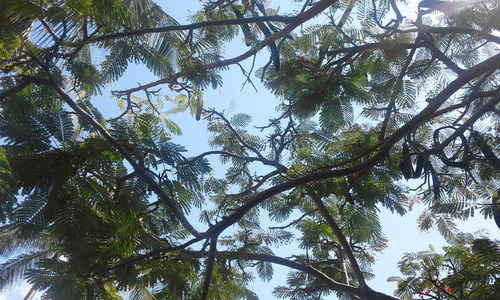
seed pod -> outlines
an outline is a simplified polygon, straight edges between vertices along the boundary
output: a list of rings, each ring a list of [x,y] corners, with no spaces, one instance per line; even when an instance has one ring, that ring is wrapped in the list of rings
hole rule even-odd
[[[201,115],[203,110],[204,102],[203,96],[200,94],[198,94],[197,97],[196,115],[196,119],[198,122],[201,118]]]
[[[402,152],[402,158],[399,165],[401,171],[406,180],[412,178],[413,174],[413,169],[411,160],[409,150],[407,143],[403,143]]]
[[[500,160],[498,159],[493,151],[484,138],[477,133],[474,136],[477,145],[480,149],[482,153],[487,161],[498,169],[500,169]]]
[[[413,178],[419,178],[422,174],[423,169],[425,161],[425,158],[421,155],[420,154],[417,158],[415,172],[414,170]]]
[[[434,199],[438,204],[441,199],[441,184],[439,178],[437,174],[432,166],[430,166],[429,165],[431,174],[433,185]]]
[[[271,60],[273,63],[276,72],[279,72],[280,68],[280,53],[275,42],[271,42],[268,46],[270,50],[271,54]],[[271,33],[269,29],[263,22],[257,22],[256,24],[263,33],[266,38],[270,36],[272,34]]]
[[[240,25],[243,35],[244,35],[244,39],[246,46],[251,46],[253,41],[255,40],[255,38],[252,33],[248,24],[242,24]],[[237,19],[243,19],[244,17],[243,15],[236,7],[232,6],[231,7]]]
[[[493,216],[498,228],[500,229],[500,188],[496,189],[498,190],[493,191],[492,196],[493,212]]]

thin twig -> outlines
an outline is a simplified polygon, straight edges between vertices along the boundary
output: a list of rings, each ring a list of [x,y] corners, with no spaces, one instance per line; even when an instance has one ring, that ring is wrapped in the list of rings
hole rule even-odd
[[[297,219],[284,226],[281,226],[269,227],[269,229],[274,230],[278,229],[282,230],[294,225],[298,223],[307,216],[311,214],[316,211],[318,210],[316,209],[312,210],[311,210],[305,213]]]

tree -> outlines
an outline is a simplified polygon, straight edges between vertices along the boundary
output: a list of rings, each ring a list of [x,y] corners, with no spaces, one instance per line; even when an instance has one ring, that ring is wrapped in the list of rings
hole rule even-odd
[[[454,218],[467,218],[479,207],[487,218],[498,212],[491,199],[498,185],[499,165],[497,150],[500,54],[495,54],[500,40],[498,36],[498,1],[463,2],[451,12],[442,13],[422,4],[415,18],[403,16],[398,1],[305,0],[300,11],[281,16],[269,0],[207,0],[190,25],[181,25],[150,0],[62,0],[24,1],[4,0],[0,5],[0,53],[2,76],[0,128],[3,144],[0,151],[1,233],[0,254],[22,253],[1,266],[0,288],[24,277],[48,299],[120,299],[118,291],[129,290],[135,299],[256,299],[256,295],[248,287],[253,269],[264,281],[272,277],[272,264],[289,267],[288,286],[275,288],[277,298],[318,299],[333,293],[347,299],[396,299],[371,289],[366,283],[374,253],[387,246],[377,217],[381,206],[403,215],[411,201],[402,179],[421,179],[417,192],[431,210],[420,219],[422,229],[435,225],[451,239]],[[228,115],[209,108],[202,97],[205,90],[223,85],[222,71],[237,64],[248,82],[256,79],[239,63],[258,54],[268,48],[271,58],[255,74],[277,97],[278,115],[265,126],[251,130],[249,114]],[[186,158],[184,147],[171,141],[183,129],[167,117],[186,110],[207,122],[214,150]],[[157,81],[111,92],[124,112],[108,120],[95,105],[95,97],[109,84],[125,75],[128,64],[142,64],[158,77]],[[240,29],[249,50],[233,58],[224,57],[224,45],[237,37]],[[297,238],[301,251],[292,256],[275,254],[276,248]],[[226,169],[225,177],[215,178],[209,156],[218,156]],[[258,217],[265,212],[278,225],[266,230]],[[326,13],[330,20],[320,24],[315,17]],[[164,103],[174,107],[162,112]],[[491,295],[491,286],[482,289]],[[199,222],[192,222],[199,212]]]
[[[399,265],[401,271],[407,278],[390,278],[398,282],[397,295],[407,299],[418,294],[420,299],[494,299],[500,290],[499,281],[500,250],[497,244],[485,238],[474,239],[472,235],[459,234],[450,241],[451,245],[445,248],[446,253],[442,255],[436,253],[432,250],[406,254]]]

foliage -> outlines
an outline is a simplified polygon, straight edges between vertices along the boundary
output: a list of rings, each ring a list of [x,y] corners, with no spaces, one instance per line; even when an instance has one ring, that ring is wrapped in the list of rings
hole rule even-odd
[[[258,299],[249,286],[255,275],[266,281],[272,280],[274,263],[290,268],[286,286],[275,287],[275,297],[294,299],[320,299],[332,293],[342,299],[396,299],[371,289],[367,284],[375,255],[388,245],[378,217],[382,209],[403,215],[419,200],[430,207],[418,220],[422,231],[436,226],[450,243],[442,256],[432,251],[406,255],[400,264],[402,274],[396,294],[404,299],[418,294],[425,298],[492,299],[498,292],[498,245],[487,238],[476,239],[456,233],[454,221],[479,213],[499,220],[498,207],[498,116],[500,56],[497,52],[500,6],[493,0],[455,2],[421,1],[416,16],[402,15],[403,1],[327,0],[301,1],[299,10],[281,12],[272,0],[207,0],[187,25],[181,25],[152,0],[38,0],[5,0],[0,3],[0,211],[0,256],[11,258],[0,266],[0,290],[24,278],[47,299],[120,299],[125,291],[133,299]],[[252,112],[230,115],[210,108],[204,92],[223,87],[223,71],[237,64],[246,82],[256,87],[254,76],[276,96],[277,116],[261,127],[252,127]],[[182,134],[186,126],[175,123],[170,116],[187,111],[208,128],[212,150],[186,156],[187,148],[174,142],[174,136]],[[149,83],[116,89],[112,86],[133,75],[127,72],[130,65],[138,65],[159,79]],[[121,112],[112,119],[100,104],[102,94],[111,95]],[[228,59],[229,47],[241,37],[249,49]],[[261,63],[254,58],[269,49],[269,63]],[[448,274],[441,274],[450,261],[457,268]],[[282,246],[293,243],[295,253],[285,253]],[[411,189],[404,180],[414,179],[421,185]],[[254,56],[250,69],[243,61]],[[313,17],[326,13],[327,22]],[[218,156],[219,164],[209,157]]]
[[[411,299],[415,297],[422,299],[474,299],[495,299],[500,289],[500,252],[499,243],[485,238],[475,238],[469,234],[460,234],[448,241],[450,245],[443,248],[446,254],[437,254],[431,246],[429,250],[416,253],[407,253],[399,263],[400,270],[404,277],[394,277],[390,279],[399,283],[396,294],[404,299]]]

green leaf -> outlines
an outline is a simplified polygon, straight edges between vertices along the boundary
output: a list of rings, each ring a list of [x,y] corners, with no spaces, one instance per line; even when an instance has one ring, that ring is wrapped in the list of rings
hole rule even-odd
[[[173,121],[169,119],[165,118],[164,122],[165,124],[165,125],[170,132],[176,135],[182,135],[182,130],[180,126],[178,124]]]
[[[260,278],[265,281],[269,282],[272,279],[273,275],[273,268],[271,263],[267,262],[260,262],[256,267],[257,272]]]

